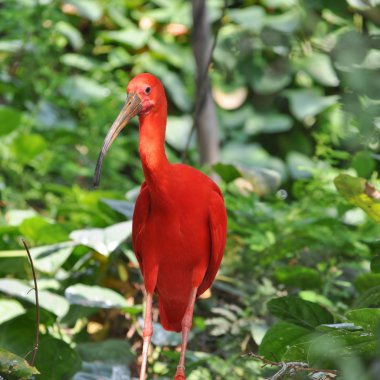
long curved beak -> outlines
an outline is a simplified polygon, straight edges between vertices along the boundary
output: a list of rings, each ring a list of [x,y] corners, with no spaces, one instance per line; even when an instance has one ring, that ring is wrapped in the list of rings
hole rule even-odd
[[[100,152],[98,158],[94,175],[94,187],[98,187],[100,180],[101,171],[104,158],[113,142],[116,138],[120,132],[133,117],[139,113],[142,108],[141,100],[137,94],[133,92],[129,93],[128,94],[126,102],[123,107],[118,116],[112,125],[104,141]]]

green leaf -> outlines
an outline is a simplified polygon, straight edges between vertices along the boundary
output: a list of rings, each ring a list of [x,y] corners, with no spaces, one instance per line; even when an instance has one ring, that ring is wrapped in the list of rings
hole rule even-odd
[[[13,108],[4,106],[0,106],[0,137],[4,135],[8,134],[18,128],[20,124],[21,120],[21,113],[17,110]]]
[[[35,304],[35,295],[33,290],[31,292],[32,286],[15,279],[0,279],[0,291],[6,294],[17,297]],[[67,312],[69,308],[69,305],[66,299],[54,293],[44,290],[39,290],[39,302],[41,307],[51,312],[59,317],[63,317]]]
[[[103,11],[101,6],[99,2],[91,0],[65,0],[65,2],[74,6],[80,15],[92,21],[98,21],[102,16]]]
[[[77,50],[81,49],[84,44],[84,41],[80,32],[74,27],[70,24],[63,21],[60,21],[56,23],[55,27],[56,31],[66,37],[69,42],[74,49]]]
[[[315,53],[310,57],[309,57],[304,61],[302,65],[311,76],[319,83],[325,86],[334,87],[339,85],[339,80],[332,65],[330,57],[328,55]]]
[[[294,151],[292,151],[287,154],[286,160],[289,167],[290,172],[293,178],[299,179],[302,178],[307,178],[311,177],[312,173],[312,169],[314,169],[315,165],[313,161],[307,156],[301,153]]]
[[[265,12],[263,8],[259,6],[250,6],[245,8],[237,9],[230,9],[227,14],[230,19],[235,23],[248,30],[257,33],[262,29],[264,22],[265,16]]]
[[[371,334],[364,334],[360,331],[355,331],[353,332],[339,329],[321,336],[313,341],[309,348],[308,357],[307,361],[311,367],[328,368],[334,368],[344,359],[348,359],[353,358],[357,355],[361,355],[368,358],[377,356],[377,339]]]
[[[303,300],[299,298],[290,296],[270,300],[267,305],[270,312],[275,316],[287,322],[293,323],[302,327],[312,329],[321,324],[330,324],[334,322],[334,319],[331,313],[326,309],[318,304]]]
[[[253,75],[251,81],[252,87],[254,91],[260,94],[271,94],[276,92],[286,87],[291,81],[291,74],[284,69],[285,68],[279,69],[269,66],[260,76],[259,73]]]
[[[42,272],[53,274],[59,269],[71,254],[75,245],[71,242],[65,242],[51,245],[36,247],[29,250],[31,254],[35,268]]]
[[[213,164],[213,168],[216,173],[227,183],[229,183],[242,176],[241,172],[239,170],[236,166],[230,164],[218,163],[214,165]]]
[[[61,89],[64,95],[73,103],[83,102],[84,103],[92,103],[90,102],[101,100],[107,97],[110,93],[109,89],[101,85],[93,79],[78,75],[68,77],[62,86]]]
[[[355,304],[355,308],[362,308],[372,306],[380,306],[380,286],[376,286],[376,287],[369,289],[359,296],[356,300]]]
[[[72,304],[80,305],[88,307],[111,308],[127,308],[129,307],[125,299],[118,293],[110,289],[97,286],[92,286],[81,284],[77,284],[69,287],[65,290],[65,295],[69,302]]]
[[[293,127],[293,123],[292,118],[286,115],[277,113],[261,114],[254,113],[253,115],[248,118],[244,126],[244,130],[249,134],[268,133],[278,133],[285,132],[289,130]]]
[[[373,334],[379,329],[380,325],[380,309],[368,308],[362,308],[364,309],[359,309],[348,311],[345,315],[348,320],[352,322],[357,326],[361,326],[364,330],[368,331]]]
[[[280,360],[285,353],[288,348],[298,343],[302,342],[311,338],[310,330],[293,324],[281,321],[276,323],[272,326],[269,329],[266,333],[259,348],[259,354],[264,356],[269,359],[273,360]],[[276,357],[273,359],[273,355]]]
[[[44,378],[51,380],[70,380],[75,373],[81,368],[81,360],[77,352],[69,346],[70,345],[62,340],[51,337],[51,336],[46,335],[41,337],[39,345],[39,348],[36,359],[36,366]]]
[[[380,273],[380,255],[377,255],[373,257],[371,261],[371,271],[374,273]]]
[[[76,350],[79,354],[82,359],[87,362],[91,362],[95,361],[107,363],[123,363],[129,366],[133,363],[135,359],[135,355],[132,350],[130,343],[126,340],[110,339],[102,342],[90,343],[81,343],[76,346]]]
[[[81,362],[78,354],[66,342],[52,337],[46,334],[40,334],[39,345],[35,365],[41,374],[41,378],[52,380],[69,380],[80,367]],[[18,317],[5,323],[0,326],[0,346],[19,355],[24,355],[32,349],[34,343],[35,331],[35,318],[34,311]]]
[[[352,166],[356,171],[358,175],[358,176],[362,177],[369,178],[373,172],[376,168],[376,163],[372,156],[370,152],[366,151],[362,151],[355,153],[355,154],[352,159]]]
[[[103,229],[99,228],[92,229],[78,230],[71,232],[70,237],[75,243],[84,245],[90,247],[94,249],[102,255],[107,256],[112,252],[125,240],[131,235],[132,231],[132,221],[125,221],[127,222],[118,223],[110,226]]]
[[[292,33],[297,30],[300,26],[302,20],[300,11],[298,7],[294,7],[294,9],[284,13],[276,15],[267,15],[265,19],[265,26],[269,27],[280,32],[287,33]]]
[[[25,309],[22,305],[22,304],[15,300],[9,299],[0,299],[0,324],[5,322],[25,313]]]
[[[373,219],[380,224],[380,201],[373,196],[373,190],[372,186],[368,185],[364,178],[359,178],[355,177],[345,174],[341,174],[334,179],[334,183],[336,187],[339,192],[348,202],[361,208]]]
[[[299,361],[303,362],[307,362],[308,359],[307,356],[310,344],[312,344],[312,337],[310,337],[310,341],[301,343],[295,344],[290,345],[282,356],[281,359],[283,361],[290,362]]]
[[[35,134],[21,134],[14,139],[11,145],[11,149],[16,158],[19,162],[23,164],[27,164],[36,157],[44,151],[47,147],[47,143],[45,139],[41,135]]]
[[[148,30],[143,30],[133,27],[129,27],[128,29],[113,31],[105,32],[101,33],[101,37],[107,40],[114,41],[124,44],[128,45],[135,49],[139,49],[145,46],[148,41],[152,33]]]
[[[74,67],[85,71],[89,71],[95,68],[95,64],[92,60],[85,56],[79,54],[71,53],[67,53],[63,55],[62,55],[60,59],[61,62],[68,66]]]
[[[132,220],[135,204],[135,203],[130,201],[126,201],[111,199],[102,198],[101,201],[102,202],[106,204],[112,209],[123,215],[127,218]]]
[[[193,124],[191,116],[187,115],[182,116],[168,116],[168,123],[166,131],[166,136],[165,138],[168,144],[180,151],[183,151],[186,147],[187,141]],[[194,138],[192,138],[191,142],[194,143]]]
[[[378,273],[364,273],[357,276],[354,281],[354,284],[357,290],[361,293],[362,293],[370,289],[375,287],[380,286],[380,274]]]
[[[332,96],[321,96],[317,90],[313,89],[301,89],[297,90],[291,90],[287,91],[287,95],[289,98],[290,104],[290,108],[292,113],[298,120],[302,121],[308,117],[312,117],[318,114],[328,107],[332,105],[337,103],[339,97],[334,95]]]
[[[278,267],[275,271],[274,275],[276,280],[280,283],[290,286],[303,289],[310,289],[319,288],[321,285],[321,277],[319,273],[314,269],[306,267],[300,266],[288,266],[284,267]]]
[[[32,375],[39,374],[38,370],[36,368],[29,365],[26,360],[17,355],[10,352],[1,348],[0,349],[0,375],[9,380],[15,379],[20,380],[25,380],[31,377]]]

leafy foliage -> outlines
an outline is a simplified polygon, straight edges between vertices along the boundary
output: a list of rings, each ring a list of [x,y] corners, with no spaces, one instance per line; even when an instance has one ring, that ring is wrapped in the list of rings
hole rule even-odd
[[[270,359],[307,361],[309,365],[338,369],[345,380],[378,378],[380,283],[378,204],[379,98],[379,1],[230,0],[221,24],[210,73],[219,122],[221,159],[212,169],[220,176],[229,216],[228,243],[222,266],[209,298],[198,300],[187,360],[188,379],[261,379],[271,371],[241,354],[256,351]],[[191,129],[195,71],[191,47],[191,3],[185,0],[123,1],[52,0],[42,1],[1,1],[0,84],[0,376],[87,380],[98,374],[110,380],[113,372],[130,379],[136,375],[136,354],[141,352],[141,318],[143,297],[140,278],[130,240],[132,210],[143,175],[138,158],[138,131],[132,124],[116,142],[105,163],[101,190],[91,189],[96,156],[108,128],[124,99],[125,85],[134,74],[147,70],[160,77],[167,90],[169,110],[166,151],[171,161],[179,161]],[[179,354],[166,348],[179,341],[155,325],[153,361],[148,377],[157,378],[173,374]],[[38,276],[41,313],[41,341],[34,370],[21,359],[33,346],[35,317],[31,273],[26,256],[18,242],[20,236],[28,240]],[[222,14],[223,0],[207,1],[214,27]],[[199,158],[193,139],[187,157],[195,167]],[[18,364],[9,369],[9,360]]]

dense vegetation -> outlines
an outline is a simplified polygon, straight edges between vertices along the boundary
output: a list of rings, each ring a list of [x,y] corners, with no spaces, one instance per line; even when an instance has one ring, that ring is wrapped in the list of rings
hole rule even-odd
[[[378,0],[243,0],[230,1],[222,19],[210,72],[214,97],[217,104],[221,150],[220,164],[200,169],[218,172],[229,215],[227,250],[212,291],[197,303],[192,337],[187,358],[189,379],[262,379],[278,371],[245,354],[255,352],[272,361],[302,361],[313,367],[338,370],[343,380],[379,379],[380,263],[379,247],[380,223],[379,194],[365,180],[376,186],[379,165],[380,97],[380,9]],[[191,2],[184,0],[2,0],[0,8],[0,374],[7,379],[27,378],[36,371],[13,354],[23,357],[34,347],[35,313],[31,266],[19,240],[22,236],[30,245],[38,280],[41,312],[39,348],[35,365],[42,379],[129,379],[136,376],[141,349],[142,281],[130,244],[131,218],[134,201],[143,176],[138,156],[138,130],[132,125],[116,140],[106,161],[100,190],[91,189],[96,158],[105,134],[125,99],[125,85],[133,75],[146,70],[160,77],[166,87],[169,103],[167,154],[172,161],[180,161],[190,131],[195,88],[191,36]],[[178,335],[165,333],[157,324],[154,335],[149,378],[164,378],[173,373],[178,359]],[[224,1],[212,0],[207,2],[214,27],[218,28]],[[190,165],[199,166],[195,138],[187,155]],[[306,372],[295,375],[299,379],[308,377]]]

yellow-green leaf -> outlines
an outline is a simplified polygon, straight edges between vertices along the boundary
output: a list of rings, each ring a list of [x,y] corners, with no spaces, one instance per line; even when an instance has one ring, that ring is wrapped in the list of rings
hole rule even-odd
[[[341,174],[335,178],[334,182],[337,189],[340,193],[348,202],[361,208],[368,214],[371,218],[380,223],[380,193],[371,185],[363,178],[355,177],[345,174]]]

